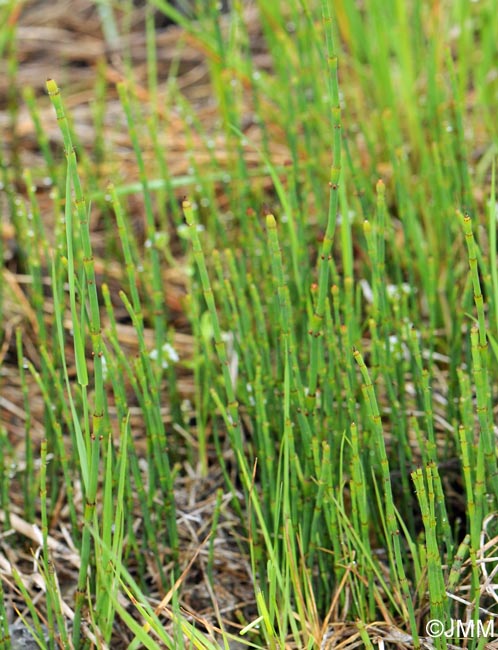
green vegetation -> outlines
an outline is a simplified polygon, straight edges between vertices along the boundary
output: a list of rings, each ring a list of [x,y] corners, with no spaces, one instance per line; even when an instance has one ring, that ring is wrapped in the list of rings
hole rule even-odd
[[[79,80],[47,80],[48,99],[19,84],[18,28],[24,7],[13,0],[0,5],[0,52],[8,85],[2,101],[2,122],[11,132],[0,147],[3,275],[0,292],[2,386],[0,460],[2,627],[0,649],[10,647],[7,611],[14,603],[43,648],[235,648],[234,641],[253,648],[333,648],[426,647],[429,620],[469,622],[467,648],[483,648],[496,616],[498,477],[495,417],[498,401],[498,294],[496,181],[498,81],[496,55],[497,13],[492,0],[439,2],[364,0],[233,1],[231,14],[222,14],[214,1],[198,2],[191,17],[162,0],[152,0],[144,6],[145,67],[135,64],[133,3],[95,2],[105,45],[121,58],[92,67],[90,142],[67,103]],[[179,23],[167,71],[161,64],[161,34],[154,24],[161,14]],[[28,116],[37,157],[27,165],[23,147],[20,110]],[[461,647],[462,630],[432,639],[435,648]],[[236,605],[222,605],[227,589]],[[196,51],[201,75],[190,65]]]

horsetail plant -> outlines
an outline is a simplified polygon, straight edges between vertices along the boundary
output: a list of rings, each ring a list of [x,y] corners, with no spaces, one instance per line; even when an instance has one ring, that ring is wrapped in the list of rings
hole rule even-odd
[[[467,246],[469,267],[471,275],[474,298],[477,315],[478,326],[472,326],[470,331],[472,359],[477,401],[477,412],[480,428],[480,437],[483,446],[487,473],[494,495],[495,503],[498,503],[498,477],[494,435],[492,430],[491,405],[487,335],[487,327],[484,309],[484,298],[482,292],[478,266],[478,248],[475,241],[472,226],[472,221],[469,215],[458,212],[458,215],[462,221]]]
[[[146,234],[150,255],[152,290],[152,299],[154,308],[155,330],[155,343],[158,356],[158,374],[160,379],[162,372],[162,349],[165,337],[165,306],[161,276],[159,252],[155,244],[156,234],[151,193],[147,182],[148,180],[133,113],[128,89],[125,83],[121,82],[117,86],[121,102],[126,118],[130,137],[135,154],[144,201],[146,225]]]
[[[409,585],[404,565],[399,533],[390,477],[389,463],[384,440],[381,419],[374,387],[370,378],[369,371],[359,350],[354,350],[353,355],[359,367],[363,381],[362,390],[371,422],[373,442],[376,450],[377,460],[380,466],[386,519],[386,543],[393,573],[400,587],[404,597],[404,602],[403,606],[405,618],[410,623],[410,628],[415,640],[418,640],[415,612],[411,601]]]
[[[221,366],[227,400],[227,406],[230,426],[229,435],[237,449],[242,449],[242,434],[238,409],[233,382],[229,368],[229,362],[225,343],[223,340],[212,289],[198,232],[192,204],[185,198],[181,204],[189,230],[193,251],[194,258],[198,269],[203,293],[210,315],[215,347]]]
[[[15,530],[19,514],[42,531],[35,536],[37,578],[45,585],[44,602],[33,597],[24,569],[30,558],[11,547],[19,568],[9,572],[1,553],[0,647],[9,647],[9,602],[23,603],[21,616],[41,647],[200,648],[231,647],[230,624],[240,625],[248,647],[324,648],[397,644],[418,650],[425,645],[424,617],[464,613],[478,622],[495,567],[491,524],[498,497],[494,422],[498,350],[495,156],[494,65],[497,17],[492,0],[449,2],[447,12],[429,11],[419,2],[268,0],[230,2],[230,12],[222,16],[215,1],[192,3],[195,21],[164,0],[146,1],[136,26],[146,38],[133,40],[134,3],[124,3],[119,22],[106,10],[95,13],[106,42],[123,61],[124,81],[109,87],[118,72],[102,58],[91,81],[76,74],[67,82],[92,124],[74,128],[53,80],[46,82],[64,143],[65,161],[53,154],[53,135],[43,119],[43,101],[18,78],[23,42],[15,36],[24,17],[13,0],[0,6],[0,66],[8,83],[0,94],[11,131],[0,143],[0,253],[5,261],[0,291],[0,419],[0,490],[2,550],[23,534]],[[230,612],[219,603],[220,537],[238,551],[228,557],[244,565],[243,605]],[[78,549],[71,559],[76,594],[72,633],[65,572],[58,586],[60,556],[51,541],[62,534]],[[201,533],[198,562],[213,607],[184,614],[199,574],[182,563]],[[156,27],[158,10],[177,23],[175,46]],[[186,353],[165,368],[173,329]],[[99,220],[90,246],[90,199]],[[121,112],[126,134],[117,135],[112,117]],[[184,203],[185,228],[178,191],[196,197]],[[341,47],[340,71],[348,80],[339,93],[338,51]],[[471,639],[468,650],[482,650],[485,639]],[[185,485],[194,486],[187,503],[197,511],[185,510]],[[434,647],[459,643],[443,637]],[[21,88],[28,112],[20,111]]]
[[[101,438],[103,434],[105,401],[102,360],[103,350],[100,317],[100,312],[90,234],[89,223],[90,213],[87,207],[79,177],[77,166],[77,160],[59,89],[55,81],[48,78],[46,85],[62,133],[67,164],[65,211],[68,275],[75,356],[79,383],[83,392],[83,405],[86,413],[88,404],[87,387],[89,382],[85,354],[85,331],[88,326],[92,349],[94,381],[94,398],[91,427],[85,413],[84,421],[85,431],[84,445],[86,453],[80,460],[85,489],[85,526],[82,533],[81,554],[81,562],[75,606],[75,615],[73,629],[73,644],[78,647],[80,638],[82,612],[85,601],[90,558],[91,536],[90,527],[94,522],[97,488]],[[72,189],[74,189],[74,201],[78,225],[73,223],[73,200]],[[82,304],[79,311],[76,302],[77,290]],[[87,314],[85,302],[88,296],[89,310]],[[78,262],[83,266],[77,271]],[[59,337],[63,334],[59,328]],[[61,348],[64,343],[60,339]]]
[[[331,108],[332,143],[332,162],[329,181],[330,193],[326,230],[319,256],[318,269],[318,293],[314,307],[314,312],[310,325],[310,351],[309,380],[307,400],[307,407],[310,412],[314,411],[316,403],[316,395],[318,384],[319,360],[322,356],[323,345],[320,344],[327,296],[329,289],[329,268],[339,200],[339,182],[341,178],[341,109],[339,96],[338,75],[338,56],[335,48],[330,9],[330,3],[326,0],[322,0],[322,10],[327,50],[329,73],[328,78]]]

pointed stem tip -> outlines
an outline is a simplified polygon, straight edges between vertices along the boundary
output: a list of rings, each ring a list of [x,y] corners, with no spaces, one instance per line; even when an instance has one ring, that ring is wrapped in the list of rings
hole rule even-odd
[[[48,94],[52,96],[57,94],[59,91],[58,87],[56,83],[53,79],[49,78],[46,81],[46,86],[48,93]]]

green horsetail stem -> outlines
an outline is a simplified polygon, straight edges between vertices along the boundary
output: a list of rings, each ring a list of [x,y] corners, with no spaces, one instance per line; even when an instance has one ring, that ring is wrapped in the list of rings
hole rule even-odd
[[[33,88],[28,86],[23,91],[23,98],[31,117],[36,136],[36,140],[41,150],[50,179],[54,184],[57,180],[57,175],[55,163],[50,147],[49,139],[45,131],[43,130],[40,116],[35,99],[35,94]]]
[[[481,288],[479,276],[477,248],[472,227],[472,220],[469,214],[463,214],[458,211],[458,215],[462,221],[467,246],[469,267],[471,272],[471,276],[474,294],[474,299],[477,313],[479,328],[479,344],[484,357],[487,349],[487,341],[486,337],[487,331],[484,307],[484,299]]]
[[[35,521],[35,506],[36,484],[33,480],[34,473],[33,450],[31,429],[32,419],[29,396],[28,387],[26,379],[25,366],[27,366],[23,353],[21,328],[16,328],[16,345],[18,360],[18,367],[25,414],[25,459],[26,467],[23,485],[25,514],[26,519],[30,522]]]
[[[64,390],[60,376],[56,372],[53,361],[45,348],[41,347],[40,351],[41,357],[49,374],[49,382],[44,382],[43,376],[39,373],[31,362],[27,362],[28,368],[39,389],[44,401],[48,416],[48,423],[54,434],[54,446],[58,453],[58,459],[62,467],[70,519],[74,531],[79,530],[75,503],[74,490],[71,473],[69,452],[66,448],[62,431],[71,420],[69,407],[64,401]],[[65,405],[59,416],[51,407],[55,400],[59,400]],[[80,537],[73,534],[73,539],[78,543]],[[49,390],[52,383],[54,388],[53,392]],[[33,485],[33,490],[37,486]]]
[[[299,368],[296,348],[292,309],[289,288],[285,278],[284,267],[275,218],[273,214],[266,214],[266,222],[270,255],[271,268],[278,298],[280,328],[282,341],[281,346],[284,368],[288,356],[290,364],[291,380],[292,387],[296,394],[299,422],[308,443],[310,443],[312,436],[304,401],[301,373]],[[307,444],[307,453],[311,450],[311,444]]]
[[[152,297],[154,313],[154,320],[155,344],[157,352],[157,367],[160,373],[162,368],[163,346],[165,338],[166,328],[164,291],[162,279],[159,251],[156,242],[156,232],[152,198],[148,183],[147,174],[130,101],[128,89],[125,82],[117,83],[117,88],[128,126],[128,131],[134,151],[143,195],[146,224],[146,233],[149,244],[149,253],[151,268],[151,275]]]
[[[97,438],[100,434],[104,408],[104,394],[102,363],[102,341],[99,304],[89,226],[89,216],[77,169],[77,158],[72,142],[69,128],[58,86],[54,80],[48,78],[46,85],[52,104],[55,110],[60,129],[63,137],[65,153],[68,165],[68,171],[74,191],[76,211],[79,222],[80,245],[83,256],[83,267],[90,307],[88,323],[92,346],[92,352],[94,367],[95,389],[95,402],[93,418],[93,433]],[[68,254],[70,249],[78,245],[74,240],[68,248]],[[72,313],[73,325],[76,321],[76,313]],[[66,195],[66,202],[70,197]]]
[[[231,429],[230,436],[235,442],[238,449],[242,450],[242,432],[235,392],[229,368],[229,361],[225,342],[223,340],[213,293],[203,251],[198,234],[197,225],[192,204],[185,198],[182,203],[182,207],[189,230],[194,257],[199,273],[203,293],[211,319],[211,323],[213,330],[215,348],[222,367],[222,371],[227,400],[227,407]]]
[[[373,596],[373,572],[367,558],[371,558],[370,531],[369,523],[370,513],[369,500],[367,490],[367,483],[365,479],[365,472],[360,454],[360,443],[358,433],[358,429],[356,423],[352,422],[350,427],[351,437],[351,483],[352,511],[354,526],[367,552],[362,557],[362,563],[365,562],[365,570],[367,578],[370,598],[369,606],[372,607],[371,596]]]
[[[446,608],[448,599],[446,595],[441,558],[436,531],[436,508],[432,469],[429,464],[424,473],[421,468],[412,473],[412,477],[421,511],[425,534],[425,540],[427,551],[427,567],[428,575],[431,618],[444,622],[447,613]],[[447,647],[444,639],[442,647]]]
[[[414,640],[418,640],[417,633],[417,628],[414,609],[410,595],[410,589],[407,578],[401,549],[400,534],[397,523],[397,514],[394,503],[389,464],[386,449],[381,418],[374,387],[372,383],[368,369],[359,350],[354,350],[353,355],[359,367],[363,382],[362,390],[372,425],[372,430],[377,458],[380,465],[380,471],[382,480],[386,525],[387,529],[386,542],[392,568],[392,574],[399,585],[404,596],[404,604],[405,614],[410,623],[411,631],[414,636]]]
[[[119,236],[122,246],[126,272],[128,277],[130,293],[131,293],[133,309],[139,324],[139,331],[142,331],[143,316],[140,297],[137,287],[138,283],[138,279],[136,271],[137,266],[133,258],[130,240],[129,224],[125,220],[124,213],[119,198],[113,183],[108,188],[111,196],[112,204],[115,213]]]
[[[337,212],[339,201],[339,183],[341,175],[341,112],[338,79],[338,59],[335,47],[332,29],[332,21],[328,0],[322,0],[322,11],[327,50],[329,74],[328,79],[331,104],[331,121],[333,133],[332,160],[329,183],[330,193],[327,224],[318,262],[318,293],[309,329],[310,341],[310,358],[307,403],[307,409],[312,412],[315,408],[318,383],[319,362],[323,348],[321,338],[323,334],[322,327],[327,297],[329,290],[328,282],[329,278],[329,266],[336,223]]]
[[[472,441],[473,436],[471,432],[468,432],[464,426],[460,424],[458,431],[461,453],[461,457],[463,480],[467,502],[467,507],[470,529],[470,534],[471,546],[475,552],[479,547],[483,516],[483,503],[485,491],[485,481],[484,452],[482,446],[477,446],[477,458],[471,458],[474,445],[468,443]]]
[[[487,328],[483,297],[479,275],[478,250],[475,240],[472,227],[472,221],[469,215],[456,212],[462,221],[467,247],[468,259],[472,282],[478,325],[471,328],[471,347],[477,406],[477,413],[480,429],[480,436],[484,450],[486,470],[496,501],[498,501],[498,471],[494,439],[490,393]]]
[[[480,342],[478,328],[472,326],[470,335],[471,339],[471,348],[476,396],[476,408],[479,425],[479,441],[483,446],[487,478],[494,493],[495,501],[498,501],[498,470],[497,466],[495,437],[493,429],[492,411],[489,404],[489,380],[487,368],[482,362],[483,358],[483,351]]]
[[[492,166],[490,195],[488,203],[488,227],[490,268],[491,282],[492,307],[494,312],[494,331],[496,336],[498,329],[498,271],[497,248],[496,224],[498,213],[497,207],[496,182],[496,165],[494,160]],[[495,356],[498,361],[498,354],[495,350]]]
[[[282,350],[286,349],[287,345],[290,349],[290,345],[292,326],[292,312],[288,287],[284,277],[284,272],[280,247],[278,239],[276,220],[273,214],[268,214],[266,217],[270,254],[270,259],[273,277],[275,282],[279,305],[280,324],[282,340]],[[292,353],[292,349],[288,350]]]
[[[48,544],[49,526],[49,522],[47,510],[47,482],[46,469],[48,464],[47,455],[47,439],[41,441],[40,458],[41,462],[40,469],[40,498],[42,541],[43,553],[40,565],[40,572],[44,579],[46,590],[47,613],[46,620],[50,650],[55,647],[55,640],[57,632],[59,632],[62,640],[62,647],[69,648],[69,642],[64,617],[62,611],[61,604],[62,600],[58,584],[55,578],[55,570]],[[57,622],[57,631],[55,628],[55,622]]]
[[[85,342],[85,325],[88,325],[91,340],[94,372],[94,401],[91,431],[87,431],[87,448],[88,452],[86,472],[89,480],[85,487],[84,527],[82,536],[81,553],[81,561],[75,603],[75,615],[73,629],[73,645],[79,648],[82,612],[86,599],[87,580],[90,561],[91,541],[90,527],[94,521],[96,501],[100,452],[100,439],[102,434],[105,399],[102,360],[103,350],[99,304],[89,226],[89,214],[78,174],[76,154],[72,142],[70,130],[57,84],[53,79],[47,79],[46,86],[62,133],[67,164],[66,201],[67,235],[67,247],[69,280],[70,286],[76,279],[77,250],[82,256],[83,276],[85,281],[81,289],[89,297],[89,314],[84,308],[82,295],[81,316],[81,327],[78,326],[80,316],[77,311],[75,300],[75,288],[73,284],[71,303],[71,312],[73,324],[75,353],[79,361],[79,373],[78,378],[84,390],[84,407],[88,401],[85,388],[87,381],[86,362],[84,358]],[[74,236],[71,217],[71,185],[74,190],[76,213],[79,223],[79,239]]]

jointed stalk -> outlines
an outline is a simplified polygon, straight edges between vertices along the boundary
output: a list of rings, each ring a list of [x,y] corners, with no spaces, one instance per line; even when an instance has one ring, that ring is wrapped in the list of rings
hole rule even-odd
[[[309,380],[307,403],[308,410],[313,412],[316,402],[316,394],[318,382],[319,362],[322,355],[323,347],[321,339],[322,333],[322,327],[328,291],[329,265],[335,229],[339,197],[338,187],[341,175],[341,113],[338,82],[338,59],[335,49],[331,25],[331,18],[328,0],[322,0],[322,12],[326,38],[329,73],[329,89],[331,101],[331,114],[333,133],[332,163],[329,182],[330,193],[327,225],[318,262],[318,293],[310,326],[309,333],[311,338],[310,347],[310,357]]]
[[[211,285],[202,248],[197,230],[197,225],[191,203],[185,199],[182,204],[185,217],[190,233],[195,261],[198,269],[204,296],[211,318],[216,351],[221,364],[227,400],[227,407],[232,429],[231,433],[235,436],[237,448],[242,450],[242,434],[235,392],[229,368],[229,362],[225,343],[222,338],[221,330]]]
[[[91,538],[90,528],[94,521],[98,478],[98,474],[105,396],[103,379],[102,356],[103,352],[99,306],[92,249],[90,239],[89,216],[78,174],[76,154],[73,146],[68,122],[64,110],[59,90],[55,81],[48,79],[46,85],[62,133],[67,162],[66,205],[66,217],[68,221],[67,252],[70,263],[68,267],[71,292],[71,311],[73,324],[75,351],[79,367],[78,379],[82,385],[84,400],[87,401],[86,386],[86,362],[84,357],[85,341],[85,320],[87,319],[91,339],[94,368],[95,393],[91,432],[86,430],[87,438],[88,465],[82,473],[88,477],[88,481],[85,485],[85,503],[84,516],[85,526],[82,533],[81,562],[76,596],[73,632],[73,645],[79,647],[82,611],[85,600],[88,567],[90,562]],[[76,212],[79,223],[79,243],[82,253],[83,273],[85,281],[84,287],[80,287],[88,297],[90,309],[88,313],[82,304],[81,318],[75,302],[75,277],[74,254],[78,245],[72,229],[71,184],[74,189]]]
[[[126,117],[129,133],[135,153],[144,200],[147,239],[150,244],[151,279],[152,285],[152,295],[154,314],[155,343],[158,357],[157,369],[162,369],[162,348],[165,337],[165,306],[164,293],[158,248],[155,244],[156,234],[152,201],[146,170],[133,116],[127,89],[124,83],[119,83],[117,87],[120,98]]]

